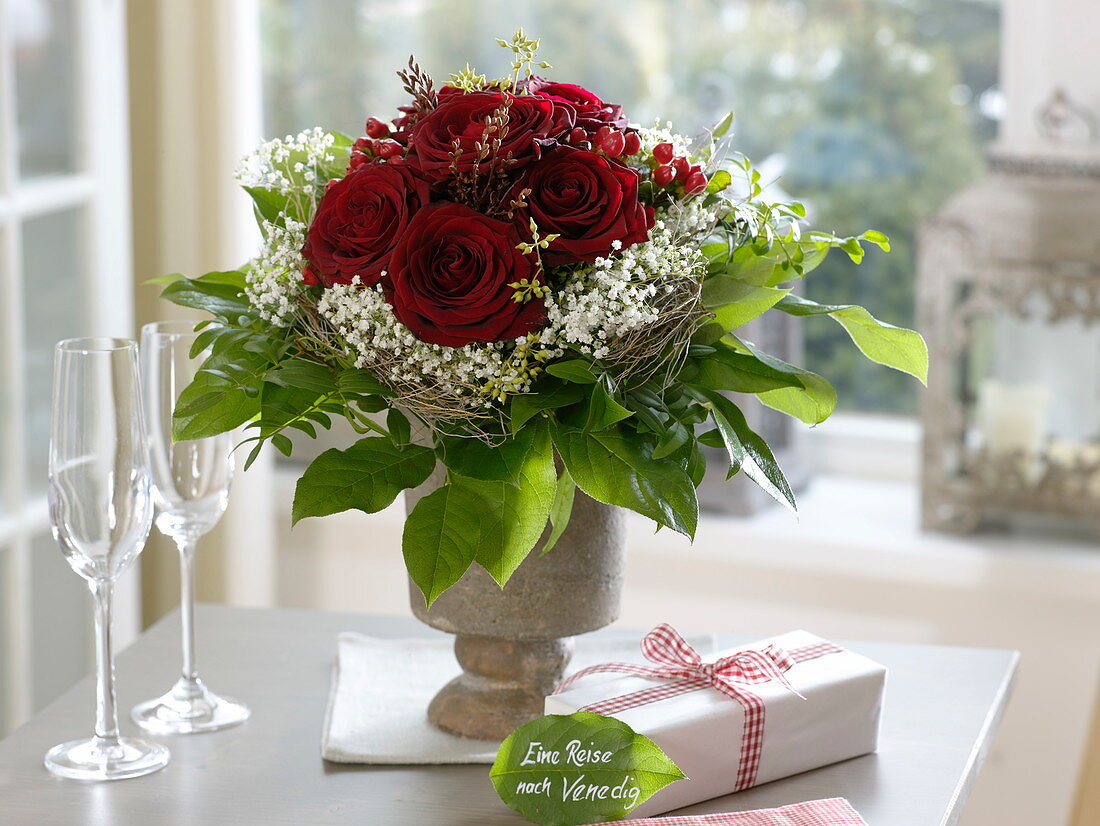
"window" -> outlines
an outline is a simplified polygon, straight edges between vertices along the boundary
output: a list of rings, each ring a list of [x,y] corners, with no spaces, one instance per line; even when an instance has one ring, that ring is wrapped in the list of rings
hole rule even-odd
[[[983,172],[981,146],[995,135],[1001,100],[997,84],[1001,9],[995,0],[710,0],[637,2],[626,16],[617,5],[575,0],[481,0],[459,3],[442,0],[329,0],[322,16],[311,0],[263,0],[266,132],[276,136],[319,125],[360,135],[365,115],[386,115],[404,101],[393,75],[412,51],[439,83],[468,60],[485,74],[502,74],[507,60],[493,40],[520,27],[542,39],[542,53],[559,74],[622,104],[637,122],[648,122],[658,114],[671,119],[688,134],[712,125],[729,107],[736,109],[736,148],[752,157],[775,187],[807,200],[814,224],[844,234],[874,227],[891,235],[894,251],[889,255],[870,253],[858,269],[837,257],[806,282],[807,297],[827,303],[857,302],[891,323],[914,322],[914,239],[917,222]],[[805,320],[806,364],[836,382],[843,409],[914,414],[917,389],[911,380],[858,359],[840,328],[824,319]]]
[[[92,3],[81,0],[3,0],[0,4],[0,340],[0,584],[0,736],[92,668],[92,655],[87,590],[66,564],[49,531],[45,499],[53,345],[60,339],[89,334],[129,335],[132,331],[129,264],[124,69],[123,4],[117,0]],[[123,641],[133,626],[136,591],[120,599],[116,625]]]

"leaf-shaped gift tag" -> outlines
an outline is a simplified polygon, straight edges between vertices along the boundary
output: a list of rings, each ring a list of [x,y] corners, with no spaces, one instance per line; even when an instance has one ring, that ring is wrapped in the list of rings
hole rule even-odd
[[[503,742],[490,772],[496,790],[507,805],[541,826],[571,826],[619,820],[662,788],[685,777],[681,771],[653,741],[616,719],[587,712],[579,712],[569,715],[548,715],[520,727]]]

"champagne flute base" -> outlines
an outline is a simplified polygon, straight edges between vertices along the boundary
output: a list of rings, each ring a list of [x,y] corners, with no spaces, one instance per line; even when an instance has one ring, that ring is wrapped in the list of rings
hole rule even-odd
[[[146,775],[164,768],[169,762],[170,754],[167,748],[159,744],[136,738],[120,738],[112,740],[94,737],[89,739],[72,741],[55,746],[46,754],[44,762],[47,769],[57,775],[71,779],[97,781],[126,779]]]
[[[174,734],[187,734],[216,731],[238,725],[246,721],[250,715],[250,708],[233,698],[221,697],[207,689],[200,680],[188,681],[181,679],[172,690],[160,697],[140,704],[133,708],[131,714],[133,721],[146,731],[157,735]]]

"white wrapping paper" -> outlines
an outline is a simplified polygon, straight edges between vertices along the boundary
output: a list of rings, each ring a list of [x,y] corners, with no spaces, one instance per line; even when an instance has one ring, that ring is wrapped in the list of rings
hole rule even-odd
[[[757,785],[875,751],[886,676],[885,667],[847,650],[795,664],[785,675],[805,701],[773,681],[745,687],[766,701],[764,741],[757,777]],[[738,772],[744,713],[741,704],[713,689],[704,689],[619,712],[613,716],[655,741],[689,778],[665,787],[631,813],[630,817],[648,817],[732,792]],[[641,677],[595,673],[580,680],[567,691],[545,698],[546,714],[567,714],[600,701],[646,688],[659,682]],[[708,662],[747,648],[761,649],[771,643],[790,650],[826,641],[805,631],[796,631],[705,657]]]

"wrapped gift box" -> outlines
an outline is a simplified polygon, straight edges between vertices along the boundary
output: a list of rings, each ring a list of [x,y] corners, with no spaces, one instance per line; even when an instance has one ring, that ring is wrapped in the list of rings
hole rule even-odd
[[[655,679],[616,671],[584,674],[564,690],[545,699],[546,714],[569,714],[583,709],[614,716],[657,743],[689,778],[667,786],[631,813],[631,817],[651,816],[875,751],[886,676],[885,667],[805,631],[796,631],[702,658],[711,663],[744,651],[766,652],[790,687],[773,677],[761,676],[749,661],[747,677],[733,680],[734,688],[723,691],[706,683],[707,674],[700,672],[700,679]],[[663,625],[646,638],[651,642],[660,631],[682,641],[673,630]],[[729,694],[752,694],[742,702]],[[689,659],[695,652],[685,643]]]

